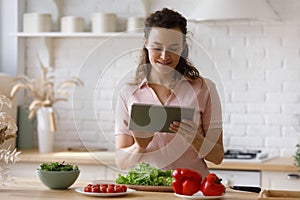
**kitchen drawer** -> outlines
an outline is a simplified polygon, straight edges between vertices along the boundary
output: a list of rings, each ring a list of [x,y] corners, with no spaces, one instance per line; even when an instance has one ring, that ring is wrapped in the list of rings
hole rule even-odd
[[[266,171],[262,171],[262,186],[264,189],[268,189],[287,190],[295,190],[299,191],[300,189],[300,174],[295,172],[282,172]]]
[[[221,179],[222,177],[222,183],[227,186],[237,185],[242,186],[256,186],[260,187],[261,183],[261,172],[259,171],[251,171],[231,170],[212,170],[211,168],[210,172],[213,173],[217,174]]]

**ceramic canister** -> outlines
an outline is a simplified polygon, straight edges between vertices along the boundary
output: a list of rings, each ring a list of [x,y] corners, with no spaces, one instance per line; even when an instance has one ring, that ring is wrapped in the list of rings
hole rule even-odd
[[[112,13],[92,13],[91,18],[91,26],[92,32],[98,33],[107,32],[115,32],[117,27],[117,18],[116,14]]]
[[[26,32],[50,32],[52,28],[52,23],[51,14],[47,13],[25,13],[23,17],[23,31]]]
[[[61,18],[61,32],[84,32],[84,19],[83,17],[71,16],[66,16]]]
[[[127,21],[127,31],[142,32],[143,30],[144,24],[144,20],[146,20],[142,17],[129,17]]]

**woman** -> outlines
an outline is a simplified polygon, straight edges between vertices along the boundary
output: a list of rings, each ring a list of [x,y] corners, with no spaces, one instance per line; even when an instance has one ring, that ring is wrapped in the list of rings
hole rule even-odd
[[[146,162],[163,169],[189,168],[199,171],[203,177],[209,173],[207,167],[205,160],[218,164],[222,162],[224,154],[222,138],[222,118],[220,102],[214,83],[207,79],[201,77],[198,71],[192,64],[187,61],[188,51],[188,47],[186,41],[187,27],[186,29],[187,21],[183,16],[172,10],[165,8],[150,15],[145,21],[145,26],[144,31],[145,37],[145,41],[140,62],[137,68],[134,83],[125,86],[120,93],[116,109],[116,127],[115,131],[116,159],[117,165],[122,169],[127,169],[135,165],[139,162]],[[142,132],[132,131],[128,129],[131,107],[132,103],[139,103],[194,107],[195,111],[193,122],[185,119],[180,122],[175,121],[170,124],[169,130],[176,133],[150,132]]]

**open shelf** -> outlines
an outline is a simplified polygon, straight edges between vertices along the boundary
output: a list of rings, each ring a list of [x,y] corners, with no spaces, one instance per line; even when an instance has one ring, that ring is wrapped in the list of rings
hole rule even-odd
[[[23,32],[19,32],[17,33],[10,33],[11,36],[22,37],[142,37],[143,34],[140,32],[113,32],[101,33],[83,32],[70,33],[54,32],[45,32],[33,33]]]

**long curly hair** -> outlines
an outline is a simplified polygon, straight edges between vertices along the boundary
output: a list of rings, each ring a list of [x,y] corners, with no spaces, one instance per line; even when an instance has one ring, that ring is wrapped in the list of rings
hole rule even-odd
[[[149,17],[147,17],[145,21],[144,34],[145,39],[148,39],[151,28],[155,27],[162,28],[170,29],[177,28],[182,32],[183,38],[183,50],[180,58],[175,70],[180,73],[174,73],[174,82],[178,81],[183,75],[188,81],[202,80],[199,71],[187,60],[189,51],[188,46],[186,42],[187,36],[186,37],[187,31],[187,21],[181,14],[177,12],[167,8],[163,8],[162,10],[152,13]],[[146,77],[147,77],[150,72],[151,68],[150,59],[149,61],[148,51],[144,45],[141,53],[138,66],[136,70],[134,82],[135,84],[139,84]]]

